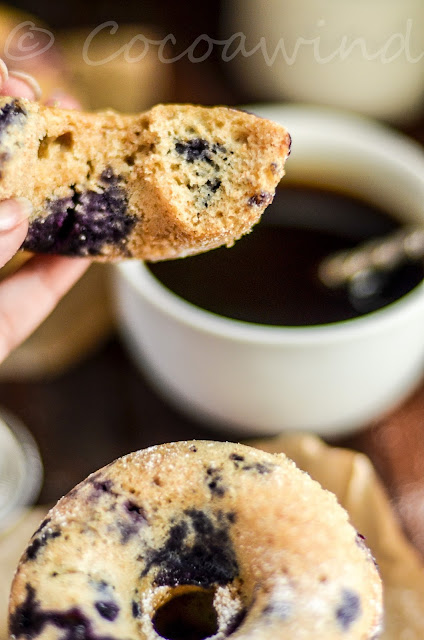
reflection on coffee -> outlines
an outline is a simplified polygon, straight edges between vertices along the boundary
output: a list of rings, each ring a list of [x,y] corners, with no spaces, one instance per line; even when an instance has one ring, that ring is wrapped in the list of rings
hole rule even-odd
[[[373,237],[379,237],[396,229],[400,224],[384,212],[364,201],[339,193],[314,188],[286,185],[277,191],[275,199],[251,234],[240,239],[231,249],[221,248],[197,256],[149,265],[151,272],[168,288],[189,302],[213,313],[247,322],[283,326],[297,326],[326,324],[357,317],[368,311],[388,305],[419,284],[424,276],[423,266],[419,264],[404,265],[387,279],[378,296],[372,302],[372,307],[359,305],[350,299],[346,291],[328,291],[320,282],[317,275],[318,266],[322,259],[333,252],[348,248]]]

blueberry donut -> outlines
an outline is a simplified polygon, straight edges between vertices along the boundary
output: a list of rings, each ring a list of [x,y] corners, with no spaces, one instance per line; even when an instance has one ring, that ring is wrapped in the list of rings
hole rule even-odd
[[[24,248],[31,251],[114,260],[132,257],[147,260],[158,260],[186,256],[225,244],[230,245],[253,226],[272,199],[277,185],[284,173],[284,164],[290,148],[290,136],[282,126],[247,113],[224,107],[207,108],[190,105],[158,105],[149,111],[133,116],[113,112],[85,113],[44,106],[19,98],[0,98],[0,199],[25,196],[35,206]]]
[[[9,615],[10,638],[25,640],[195,640],[227,638],[257,640],[283,639],[368,640],[379,638],[382,609],[382,586],[373,558],[334,497],[282,454],[270,454],[239,444],[192,441],[159,446],[125,456],[90,476],[58,502],[33,536],[19,564],[12,587]]]

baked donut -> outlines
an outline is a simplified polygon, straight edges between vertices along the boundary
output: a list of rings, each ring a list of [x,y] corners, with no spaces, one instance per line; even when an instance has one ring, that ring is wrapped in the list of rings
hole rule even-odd
[[[227,638],[257,640],[283,639],[368,640],[378,638],[382,611],[382,586],[373,558],[332,493],[325,491],[283,454],[270,454],[239,444],[192,441],[157,446],[122,457],[86,479],[57,503],[33,536],[19,564],[12,587],[9,615],[10,638],[36,640],[194,640]]]
[[[208,108],[190,105],[159,105],[139,115],[124,115],[113,112],[86,113],[44,106],[24,99],[0,97],[0,198],[27,197],[34,207],[24,248],[30,251],[114,260],[132,257],[145,260],[157,260],[182,257],[226,244],[230,245],[253,226],[272,199],[277,185],[284,173],[284,164],[290,148],[290,137],[284,127],[248,113],[224,107]]]

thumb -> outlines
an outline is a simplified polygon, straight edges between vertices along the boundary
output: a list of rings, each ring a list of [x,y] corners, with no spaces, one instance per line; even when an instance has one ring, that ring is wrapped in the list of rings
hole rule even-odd
[[[0,202],[0,267],[7,263],[19,249],[23,242],[27,233],[28,227],[27,220],[32,211],[32,205],[26,198],[17,198]]]

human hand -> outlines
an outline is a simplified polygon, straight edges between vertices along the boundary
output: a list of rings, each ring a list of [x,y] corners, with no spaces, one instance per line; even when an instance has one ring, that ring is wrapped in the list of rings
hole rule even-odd
[[[36,256],[29,259],[23,266],[0,282],[0,363],[4,360],[12,350],[27,338],[54,308],[60,299],[82,275],[90,264],[90,260],[83,258],[70,258],[58,256]],[[0,267],[4,266],[17,252],[25,239],[28,229],[28,218],[32,211],[31,203],[25,199],[0,201]],[[35,80],[26,74],[18,72],[8,72],[6,65],[0,59],[0,95],[27,98],[33,100],[39,99],[41,92]],[[78,102],[70,96],[60,93],[50,97],[44,104],[59,106],[65,108],[79,108]]]

